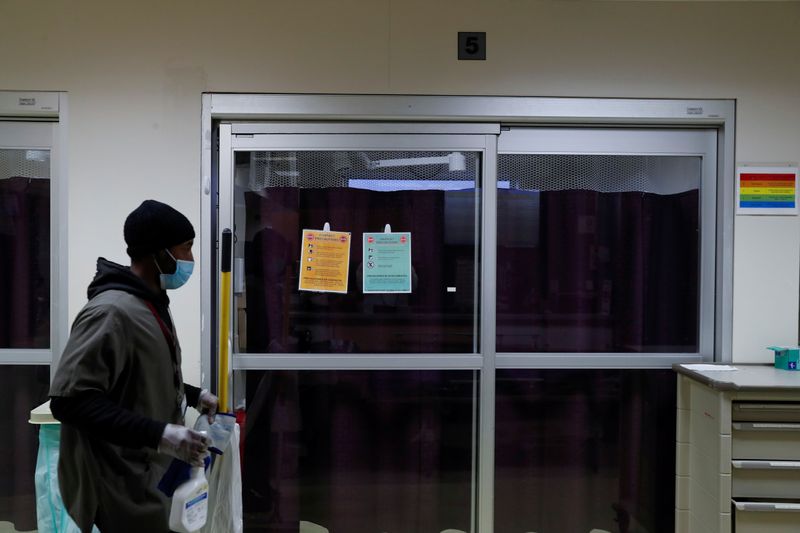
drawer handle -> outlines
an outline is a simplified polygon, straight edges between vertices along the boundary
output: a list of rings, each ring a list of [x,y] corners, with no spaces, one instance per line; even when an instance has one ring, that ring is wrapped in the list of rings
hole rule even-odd
[[[743,511],[770,512],[800,512],[800,503],[759,502],[739,502],[734,500],[734,504],[738,510]]]
[[[746,404],[735,404],[733,409],[743,411],[752,411],[757,410],[761,411],[765,410],[778,411],[795,411],[800,412],[800,404],[766,404],[748,403]]]
[[[741,431],[773,431],[796,432],[800,432],[800,423],[750,423],[734,422],[732,425],[734,429]]]
[[[733,460],[732,464],[734,468],[739,469],[778,470],[800,470],[800,461],[749,461]]]

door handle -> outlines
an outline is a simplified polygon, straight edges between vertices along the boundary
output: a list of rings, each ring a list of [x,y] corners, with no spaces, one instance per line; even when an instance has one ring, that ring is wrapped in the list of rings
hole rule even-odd
[[[800,412],[800,404],[794,403],[775,404],[767,403],[739,403],[734,405],[734,410],[745,411],[780,411],[778,412],[789,411]]]
[[[773,431],[796,432],[800,432],[800,423],[752,423],[734,422],[731,427],[739,431]]]

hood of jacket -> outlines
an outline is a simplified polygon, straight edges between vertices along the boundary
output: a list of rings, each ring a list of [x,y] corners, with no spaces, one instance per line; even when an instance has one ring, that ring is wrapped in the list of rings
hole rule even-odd
[[[97,268],[95,276],[87,290],[89,300],[108,290],[118,290],[126,292],[153,303],[162,318],[169,323],[168,313],[169,299],[165,291],[155,292],[137,275],[128,267],[113,262],[101,257],[97,261]]]

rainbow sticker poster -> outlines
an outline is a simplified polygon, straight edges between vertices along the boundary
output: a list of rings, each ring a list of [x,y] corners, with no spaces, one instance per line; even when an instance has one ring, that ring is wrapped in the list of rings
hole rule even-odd
[[[798,167],[739,167],[737,174],[737,214],[742,215],[748,214],[759,215],[798,215]]]

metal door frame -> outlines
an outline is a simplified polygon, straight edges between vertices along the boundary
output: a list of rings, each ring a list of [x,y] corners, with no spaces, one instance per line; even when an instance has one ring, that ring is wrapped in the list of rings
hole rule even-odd
[[[212,354],[216,324],[212,297],[217,289],[216,208],[221,206],[217,185],[219,164],[227,165],[222,155],[231,148],[222,145],[221,120],[269,122],[273,133],[300,133],[311,121],[325,124],[323,133],[410,133],[428,128],[445,130],[462,124],[518,126],[564,125],[630,127],[699,127],[717,129],[716,261],[715,266],[714,360],[730,362],[732,343],[733,233],[735,100],[627,99],[450,96],[235,94],[206,93],[202,97],[201,172],[201,236],[202,336],[201,341],[202,383],[207,388],[213,383]],[[476,531],[487,533],[493,532],[494,492],[494,427],[495,313],[494,286],[481,282],[481,300],[483,369],[481,373],[479,474]],[[483,198],[482,280],[493,279],[496,256],[494,231],[496,222],[496,188],[484,187]],[[493,151],[485,151],[484,165],[492,164],[496,181],[496,142]],[[369,131],[363,124],[371,124],[386,131]],[[246,135],[246,126],[237,132]],[[484,186],[489,173],[484,172]]]
[[[693,353],[593,353],[585,354],[542,352],[497,353],[497,368],[576,368],[584,366],[594,368],[669,368],[675,363],[709,362],[714,360],[715,246],[717,231],[717,215],[715,206],[717,198],[717,133],[716,129],[636,128],[517,127],[503,130],[498,141],[498,154],[628,155],[652,156],[697,156],[702,157],[700,199],[700,270],[698,274],[699,310],[698,351]]]
[[[248,125],[226,123],[220,124],[219,173],[219,195],[217,241],[221,241],[223,228],[234,228],[234,161],[236,152],[269,151],[450,151],[477,152],[481,154],[480,184],[476,184],[481,219],[476,222],[475,254],[480,261],[480,271],[476,271],[476,293],[474,319],[476,323],[474,334],[481,344],[474,344],[475,353],[452,354],[440,353],[398,354],[394,353],[334,354],[237,354],[235,349],[230,349],[233,370],[394,370],[447,369],[472,370],[479,378],[479,391],[473,388],[478,405],[473,405],[472,509],[473,531],[475,518],[488,514],[479,512],[475,501],[484,502],[492,497],[494,476],[494,429],[495,345],[494,286],[483,281],[496,277],[496,160],[498,125],[473,128],[466,126],[440,128],[434,125],[420,127],[421,133],[409,133],[415,128],[403,126],[398,134],[393,126],[379,124],[351,125],[350,130],[360,133],[308,133],[304,131],[326,131],[324,126],[317,130],[314,125],[304,125],[293,133],[252,133]],[[229,338],[234,338],[235,323],[230,320]],[[231,293],[230,309],[234,309],[234,297]]]
[[[0,147],[15,149],[47,149],[50,153],[50,346],[46,349],[0,349],[0,364],[17,365],[50,365],[52,377],[69,333],[68,313],[67,194],[67,127],[68,113],[67,94],[62,92],[16,91],[0,91],[0,125],[5,125],[9,133],[0,135]]]
[[[223,227],[234,228],[233,199],[233,154],[237,152],[266,151],[374,151],[391,150],[414,151],[452,151],[481,152],[481,205],[486,204],[486,196],[496,185],[496,159],[487,160],[486,154],[496,150],[497,134],[450,135],[394,133],[324,134],[271,134],[233,133],[239,124],[222,123],[220,127],[219,222],[216,239],[220,240]],[[474,353],[444,354],[237,354],[232,350],[232,369],[319,369],[366,369],[481,369],[481,345]],[[492,239],[494,235],[495,212],[489,204],[482,211],[483,222],[476,229],[490,225]],[[482,264],[488,246],[483,243],[487,232],[483,230],[480,239],[476,239],[476,253],[480,254]],[[482,340],[487,336],[482,323],[475,337]],[[477,310],[483,309],[485,305],[482,298],[476,298]],[[234,322],[231,320],[231,339],[234,332]],[[373,125],[368,125],[361,131],[369,131]],[[495,132],[499,132],[499,126],[495,126]],[[487,219],[490,208],[492,216]],[[493,267],[488,273],[494,275]],[[476,288],[485,285],[481,282]]]

